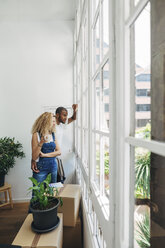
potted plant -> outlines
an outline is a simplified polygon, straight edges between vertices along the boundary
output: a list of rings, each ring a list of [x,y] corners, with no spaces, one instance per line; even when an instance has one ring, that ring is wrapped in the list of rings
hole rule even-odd
[[[58,192],[57,188],[54,188],[49,185],[51,180],[51,174],[49,174],[46,179],[42,182],[37,182],[36,178],[30,177],[28,178],[33,182],[33,186],[28,189],[29,190],[33,192],[33,196],[30,203],[30,207],[29,209],[30,211],[33,215],[33,221],[31,225],[33,231],[40,233],[50,231],[56,228],[59,224],[60,220],[57,215],[57,209],[60,203],[62,205],[61,197],[60,199],[58,196]]]
[[[6,174],[8,174],[8,170],[9,172],[10,168],[13,168],[14,166],[16,161],[15,160],[16,156],[17,158],[21,158],[25,157],[25,155],[22,149],[23,148],[21,143],[17,141],[16,143],[15,138],[5,137],[4,138],[0,138],[0,187],[4,185],[4,179]]]

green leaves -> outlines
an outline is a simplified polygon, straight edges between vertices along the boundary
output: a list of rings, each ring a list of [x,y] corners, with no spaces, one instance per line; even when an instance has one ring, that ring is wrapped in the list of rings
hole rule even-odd
[[[22,149],[23,149],[22,144],[17,141],[18,142],[15,142],[15,138],[4,137],[6,138],[0,138],[0,173],[3,174],[7,174],[10,168],[13,168],[15,164],[15,158],[21,158],[25,157],[25,155]]]
[[[138,244],[141,248],[146,248],[150,247],[150,223],[149,214],[146,213],[142,218],[141,220],[136,222],[137,226],[137,228],[135,232],[136,232],[136,240]]]
[[[32,182],[34,186],[29,188],[28,190],[31,191],[33,191],[33,198],[31,200],[32,203],[39,203],[39,209],[44,210],[42,209],[46,209],[50,201],[51,197],[54,197],[54,190],[53,188],[49,186],[49,185],[51,181],[51,174],[48,174],[47,178],[42,182],[37,182],[36,178],[30,177],[29,178]],[[58,191],[56,188],[55,190]]]
[[[135,183],[136,195],[137,193],[136,198],[150,198],[150,157],[151,153],[149,152],[145,153],[136,154],[135,159],[135,167],[136,181]]]
[[[109,152],[105,151],[104,154],[104,171],[105,175],[109,175]],[[96,172],[98,176],[100,173],[100,152],[98,151],[96,151]]]
[[[136,198],[143,198],[141,199],[148,198],[149,200],[150,196],[150,156],[151,154],[152,153],[144,151],[138,149],[140,148],[136,148],[135,151],[135,173],[136,177],[135,186],[135,190]],[[138,136],[144,139],[150,139],[151,137],[151,124],[149,123],[147,123],[147,125],[137,130],[136,131],[136,136]]]

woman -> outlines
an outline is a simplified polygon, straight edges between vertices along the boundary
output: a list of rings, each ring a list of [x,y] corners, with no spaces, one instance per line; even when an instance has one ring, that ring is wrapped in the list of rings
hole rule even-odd
[[[47,175],[51,172],[51,183],[55,183],[57,180],[57,167],[56,156],[62,155],[61,154],[57,141],[55,137],[55,118],[52,113],[46,112],[45,112],[38,117],[34,124],[32,128],[32,161],[36,161],[36,164],[32,162],[33,177],[39,182],[41,182],[46,179]]]

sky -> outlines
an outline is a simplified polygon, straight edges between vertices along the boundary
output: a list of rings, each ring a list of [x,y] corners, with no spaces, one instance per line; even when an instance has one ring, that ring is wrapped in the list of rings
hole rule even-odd
[[[150,35],[150,4],[148,4],[138,18],[135,23],[135,62],[138,66],[139,65],[144,68],[150,65],[150,53],[151,55],[150,48],[150,44],[151,40]]]

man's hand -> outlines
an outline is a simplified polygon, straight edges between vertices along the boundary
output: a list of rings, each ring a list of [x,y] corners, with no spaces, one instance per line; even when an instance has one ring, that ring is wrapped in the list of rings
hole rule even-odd
[[[68,120],[68,124],[76,120],[77,112],[78,108],[78,104],[74,104],[72,105],[73,111],[73,113],[72,118],[71,116]]]
[[[78,109],[78,104],[73,104],[72,107],[75,113]]]
[[[40,172],[37,167],[36,161],[32,160],[31,161],[31,167],[32,171],[36,172],[34,173],[39,173]]]

